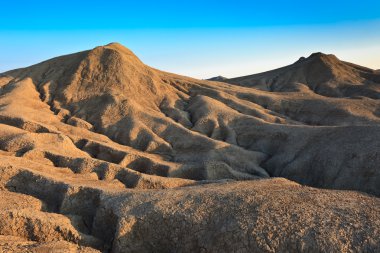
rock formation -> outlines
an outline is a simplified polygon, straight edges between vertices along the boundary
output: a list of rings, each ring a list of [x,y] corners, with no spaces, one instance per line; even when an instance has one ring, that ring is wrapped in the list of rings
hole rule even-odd
[[[144,64],[130,50],[119,44],[114,43],[87,51],[59,57],[26,68],[0,73],[0,249],[5,252],[39,252],[62,249],[66,252],[270,252],[380,252],[380,154],[380,74],[376,71],[339,60],[336,56],[317,53],[283,68],[259,74],[219,81],[199,80],[160,71]]]

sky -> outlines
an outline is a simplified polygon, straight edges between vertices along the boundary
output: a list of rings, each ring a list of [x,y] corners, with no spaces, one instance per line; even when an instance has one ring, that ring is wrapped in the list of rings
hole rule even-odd
[[[293,63],[301,56],[307,56],[314,52],[334,53],[338,58],[375,69],[380,69],[380,0],[349,1],[319,0],[302,1],[298,0],[262,1],[221,0],[165,1],[102,1],[96,0],[88,1],[68,0],[64,1],[0,0],[1,11],[0,20],[0,72],[34,64],[53,57],[85,50],[112,42],[118,42],[129,48],[146,64],[155,68],[167,71],[203,79],[219,75],[233,77],[251,74],[269,70]]]

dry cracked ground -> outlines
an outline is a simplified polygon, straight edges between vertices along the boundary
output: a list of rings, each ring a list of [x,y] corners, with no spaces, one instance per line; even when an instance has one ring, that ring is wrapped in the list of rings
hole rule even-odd
[[[259,74],[231,79],[219,77],[214,81],[194,79],[157,70],[143,64],[131,51],[119,44],[114,43],[87,51],[59,57],[29,67],[0,74],[0,252],[283,252],[380,252],[380,72],[339,60],[336,56],[317,53],[283,68]]]

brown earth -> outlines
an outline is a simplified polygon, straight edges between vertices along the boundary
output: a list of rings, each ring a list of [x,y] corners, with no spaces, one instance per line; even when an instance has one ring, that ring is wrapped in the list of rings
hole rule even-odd
[[[245,77],[225,79],[221,82],[194,79],[160,71],[145,65],[128,49],[117,42],[91,50],[59,57],[25,68],[0,74],[0,217],[0,249],[5,252],[169,252],[378,252],[380,243],[380,74],[376,71],[339,60],[336,56],[317,53],[284,68]]]

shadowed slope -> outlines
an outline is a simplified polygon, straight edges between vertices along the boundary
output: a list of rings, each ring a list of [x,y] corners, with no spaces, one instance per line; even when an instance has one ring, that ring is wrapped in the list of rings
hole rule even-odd
[[[315,53],[307,58],[301,57],[298,61],[291,65],[278,69],[254,75],[240,77],[224,80],[226,82],[272,91],[295,91],[302,90],[306,88],[310,89],[318,94],[331,97],[340,97],[363,96],[369,97],[374,99],[379,98],[380,90],[380,75],[374,70],[350,63],[341,61],[335,55],[328,55],[321,53]]]
[[[355,97],[372,89],[371,97],[375,96],[377,74],[372,70],[352,64],[339,61],[335,56],[316,53],[307,58],[302,58],[294,64],[277,70],[238,79],[231,79],[262,90],[222,83],[198,80],[163,72],[146,66],[131,51],[119,44],[113,43],[92,50],[55,58],[27,68],[4,73],[1,81],[3,94],[0,102],[4,105],[0,113],[4,123],[28,130],[33,124],[34,132],[51,132],[68,135],[75,145],[91,157],[126,166],[143,173],[199,180],[204,179],[248,179],[272,175],[289,177],[303,183],[326,187],[365,190],[379,195],[379,189],[371,185],[379,181],[378,170],[370,173],[374,177],[368,178],[366,172],[358,178],[358,182],[372,182],[365,187],[360,183],[351,182],[349,178],[341,181],[340,177],[357,170],[345,162],[330,164],[323,160],[317,165],[311,166],[298,162],[299,158],[307,164],[314,159],[310,152],[299,152],[312,144],[313,153],[326,157],[326,143],[313,141],[314,132],[322,136],[332,132],[339,136],[340,130],[335,127],[344,127],[372,125],[372,128],[360,127],[352,128],[352,133],[339,138],[346,138],[349,144],[358,136],[370,136],[378,131],[380,101],[365,97],[355,99],[334,97],[346,93]],[[363,150],[361,142],[355,141],[350,150],[338,151],[341,160],[351,152],[359,154]],[[309,169],[315,166],[321,179],[308,179]],[[372,168],[364,157],[355,166]],[[27,156],[37,155],[36,147],[28,148]],[[365,153],[375,157],[374,163],[378,161],[378,155]],[[356,85],[358,91],[346,87]],[[326,97],[316,93],[328,93]],[[370,145],[377,145],[376,141]]]
[[[220,161],[242,172],[260,176],[267,176],[266,172],[258,164],[266,157],[261,153],[244,150],[237,146],[213,139],[196,132],[190,130],[193,124],[190,114],[186,111],[190,100],[189,89],[184,86],[181,90],[169,84],[162,80],[162,75],[170,76],[146,66],[127,49],[118,44],[111,44],[104,47],[99,47],[89,51],[58,58],[21,70],[5,73],[8,77],[13,75],[13,80],[5,86],[9,95],[25,96],[16,92],[17,86],[24,85],[31,89],[35,86],[40,95],[41,100],[59,117],[53,117],[54,121],[58,120],[76,125],[82,126],[94,132],[104,134],[116,142],[146,152],[161,155],[162,159],[176,162],[177,164],[156,166],[156,171],[149,172],[154,174],[167,175],[173,173],[178,177],[189,177],[193,179],[202,179],[207,178],[207,172],[203,169],[208,162]],[[37,104],[43,107],[43,102],[28,98],[27,110]],[[137,169],[147,173],[149,160],[140,164]],[[57,61],[67,61],[75,64],[67,69],[66,64],[58,65]],[[25,77],[25,73],[30,73]]]

